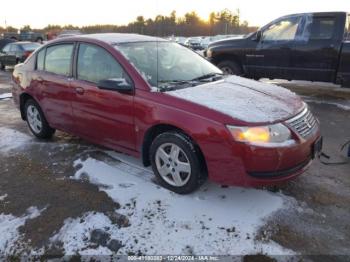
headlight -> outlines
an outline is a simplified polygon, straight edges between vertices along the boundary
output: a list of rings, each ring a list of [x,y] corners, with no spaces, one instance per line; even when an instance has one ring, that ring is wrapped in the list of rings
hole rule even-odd
[[[233,126],[228,125],[227,127],[235,140],[241,142],[254,143],[258,144],[279,143],[285,142],[291,139],[291,132],[287,127],[282,124],[275,124],[267,126],[245,127],[241,127]]]

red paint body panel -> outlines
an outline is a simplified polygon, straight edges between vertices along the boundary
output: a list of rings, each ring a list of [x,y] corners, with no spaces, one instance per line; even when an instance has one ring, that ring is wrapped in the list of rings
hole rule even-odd
[[[40,105],[50,125],[55,128],[74,134],[101,145],[139,157],[142,149],[146,132],[155,125],[162,124],[172,125],[186,132],[198,145],[204,155],[210,180],[224,184],[244,186],[257,186],[275,184],[291,179],[304,172],[308,164],[290,174],[283,176],[271,178],[255,178],[247,173],[252,172],[272,172],[291,169],[310,159],[313,144],[320,135],[318,125],[312,136],[305,141],[293,133],[296,141],[294,145],[276,148],[267,148],[235,142],[225,125],[250,125],[243,120],[238,120],[206,107],[159,92],[151,92],[148,84],[131,64],[111,45],[96,39],[80,38],[71,38],[66,40],[60,40],[52,43],[69,42],[89,42],[105,48],[122,66],[134,82],[135,90],[134,94],[124,94],[113,91],[102,90],[90,83],[34,70],[35,53],[25,64],[16,67],[13,76],[14,85],[13,89],[14,101],[19,107],[20,101],[20,96],[25,93],[33,97]]]

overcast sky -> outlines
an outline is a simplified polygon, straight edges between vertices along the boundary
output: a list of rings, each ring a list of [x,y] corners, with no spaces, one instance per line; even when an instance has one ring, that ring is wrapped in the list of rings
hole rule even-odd
[[[107,24],[126,24],[135,19],[137,15],[142,15],[147,18],[153,18],[158,14],[169,14],[173,9],[180,15],[193,10],[197,12],[202,18],[207,19],[210,11],[218,11],[225,8],[233,10],[240,9],[242,20],[247,20],[250,25],[261,26],[278,17],[287,14],[300,12],[319,11],[346,11],[350,12],[350,0],[239,0],[125,0],[121,1],[117,0],[30,0],[17,0],[15,1],[1,1],[0,25],[4,26],[6,21],[8,25],[19,27],[28,24],[35,28],[41,28],[49,24],[58,24],[62,25],[69,24],[78,25]]]

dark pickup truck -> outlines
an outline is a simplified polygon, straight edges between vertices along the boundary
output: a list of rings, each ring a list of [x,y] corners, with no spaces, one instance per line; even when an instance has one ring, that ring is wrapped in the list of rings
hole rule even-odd
[[[14,32],[7,32],[3,34],[3,38],[16,40],[17,41],[25,41],[38,42],[42,43],[45,39],[45,35],[41,33],[34,32],[28,31],[21,31],[19,34]]]
[[[313,13],[295,14],[282,17],[275,20],[260,29],[256,32],[239,39],[229,39],[216,42],[210,44],[204,54],[208,60],[217,65],[226,73],[231,74],[243,75],[247,77],[256,79],[265,78],[274,78],[292,80],[302,80],[331,82],[339,84],[343,86],[350,87],[350,15],[344,12],[322,12],[320,13]]]

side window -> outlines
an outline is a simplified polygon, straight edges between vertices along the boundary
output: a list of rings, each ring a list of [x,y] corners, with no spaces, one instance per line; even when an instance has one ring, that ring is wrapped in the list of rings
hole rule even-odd
[[[86,44],[80,44],[78,55],[77,70],[77,78],[81,80],[92,82],[97,84],[101,80],[115,79],[126,80],[126,82],[128,78],[122,68],[112,55],[102,48],[94,45]]]
[[[9,52],[12,45],[13,44],[7,44],[3,49],[2,51],[6,53],[8,53]]]
[[[269,26],[268,28],[264,30],[262,38],[263,41],[291,41],[295,39],[297,34],[298,28],[301,22],[302,18],[300,17],[290,17],[278,21],[275,23]]]
[[[17,52],[21,51],[21,47],[18,45],[12,44],[14,45],[11,45],[10,51],[13,52]]]
[[[44,70],[44,66],[45,52],[46,49],[41,50],[40,52],[38,52],[37,56],[36,69],[39,70]]]
[[[46,50],[45,65],[45,71],[61,75],[68,76],[70,73],[71,60],[73,51],[73,44],[58,44],[60,45],[55,45],[47,48]]]
[[[350,15],[348,15],[347,18],[345,28],[345,34],[344,39],[350,41]]]
[[[333,32],[335,31],[336,21],[335,17],[315,17],[311,20],[313,21],[307,25],[306,31],[309,35],[309,40],[324,40],[331,39],[333,36]]]

